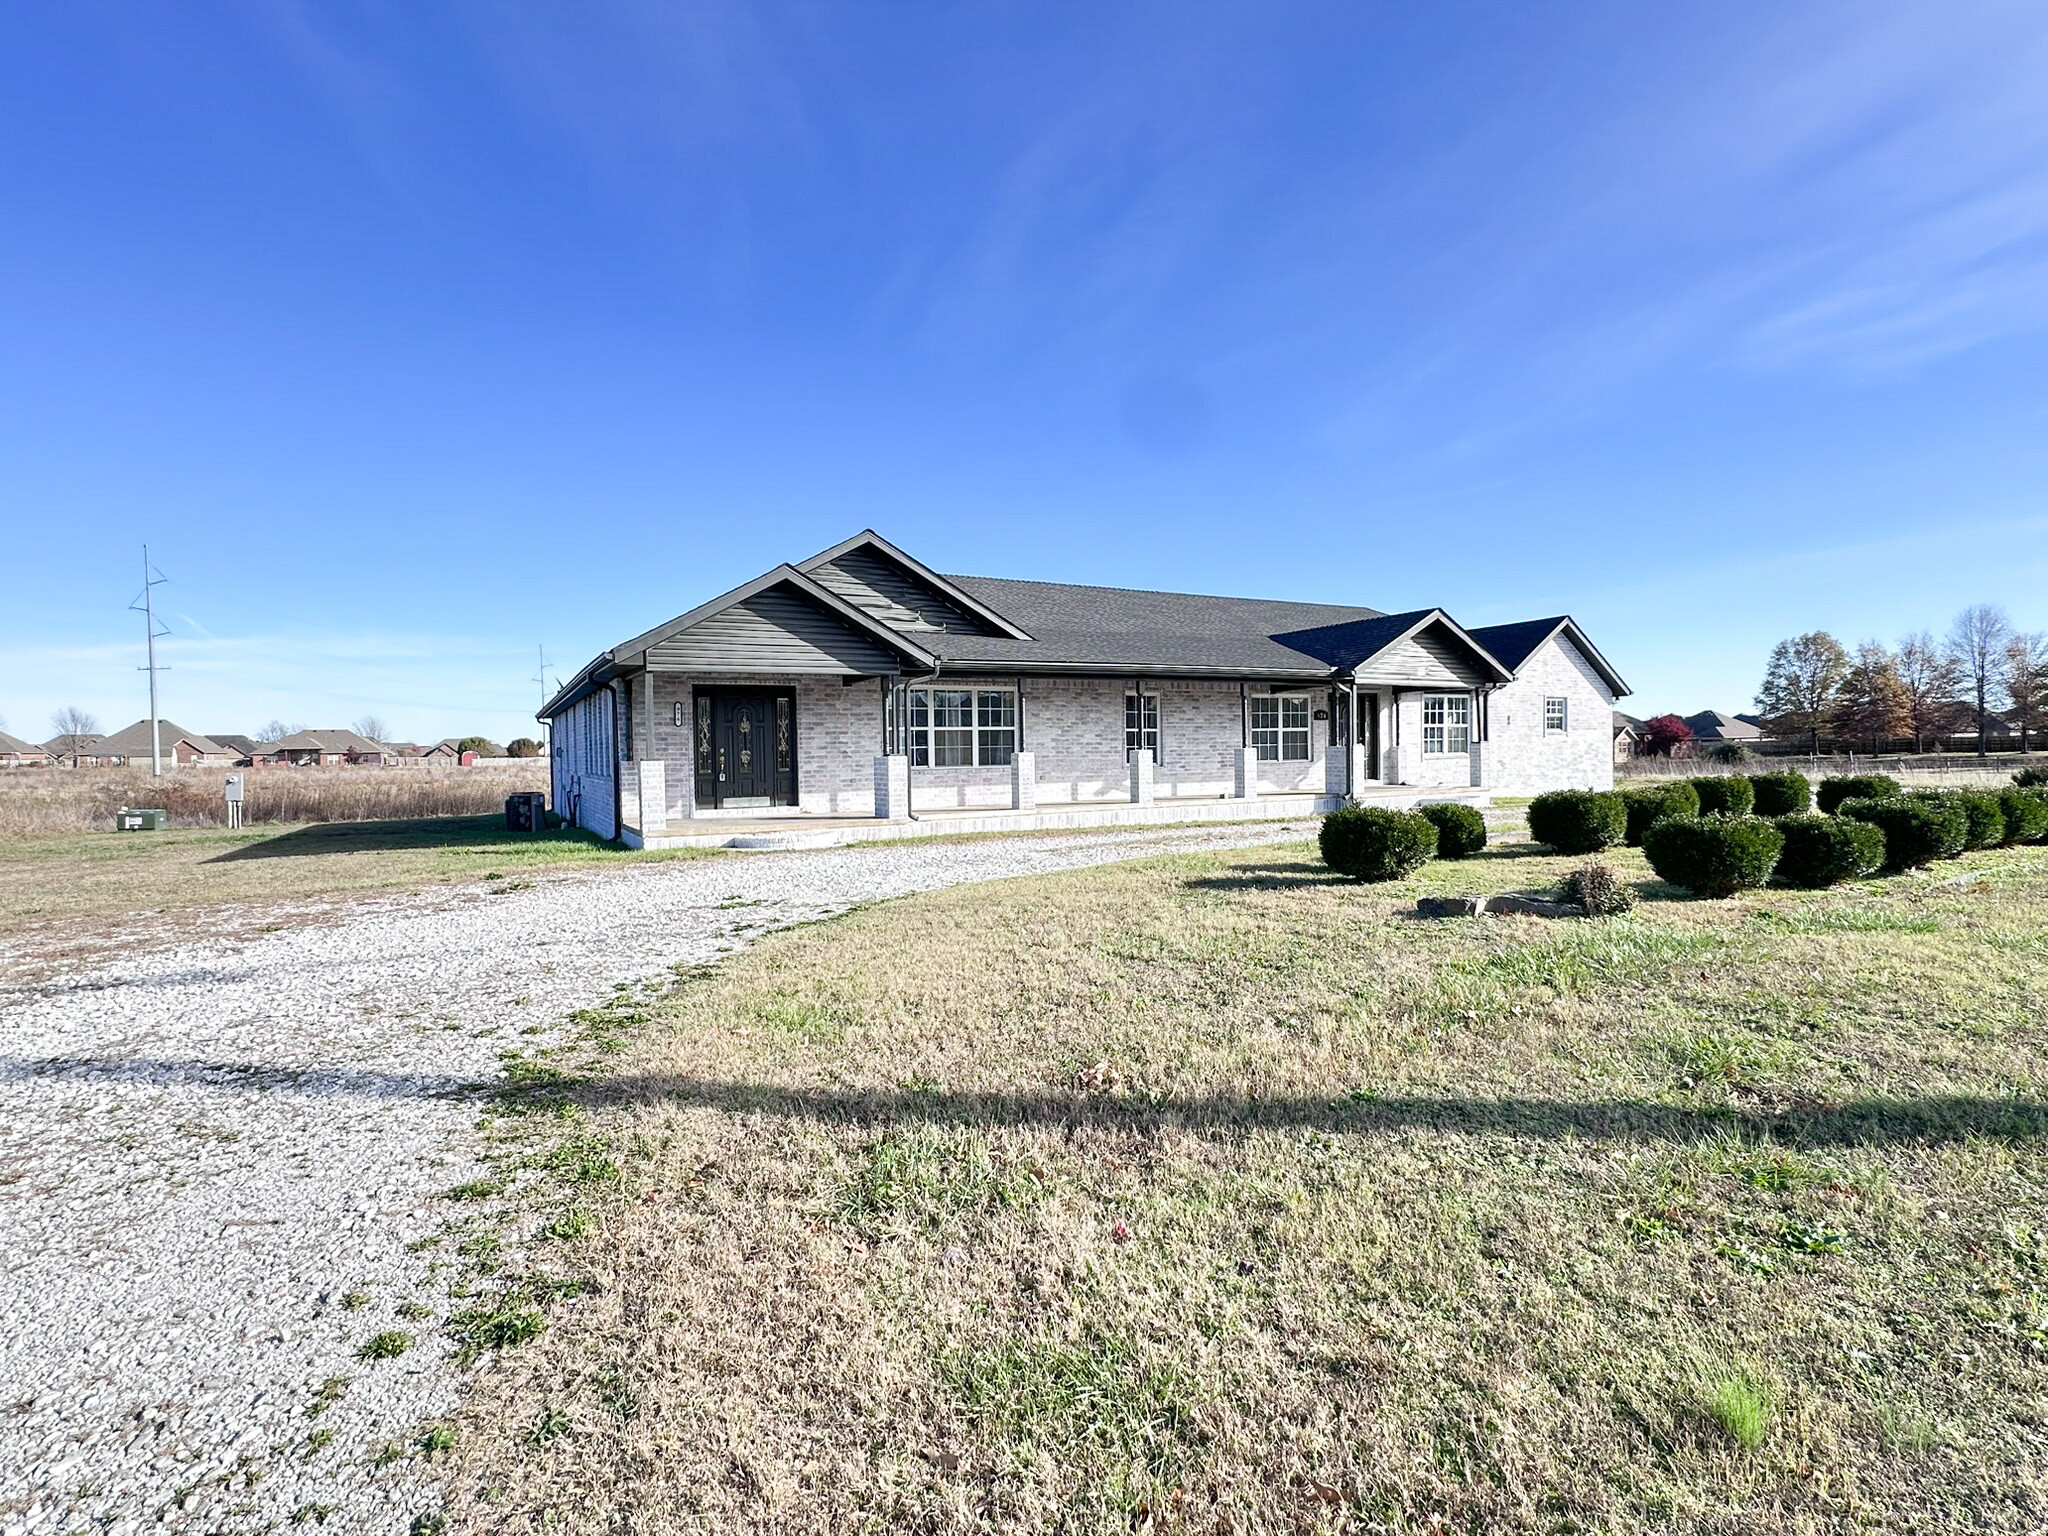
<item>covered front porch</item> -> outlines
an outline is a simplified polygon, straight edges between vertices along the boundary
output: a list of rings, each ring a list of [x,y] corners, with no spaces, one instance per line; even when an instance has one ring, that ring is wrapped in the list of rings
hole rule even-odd
[[[659,831],[624,827],[621,838],[630,848],[721,848],[764,851],[916,838],[1097,828],[1306,820],[1350,803],[1378,804],[1394,810],[1450,800],[1485,807],[1491,799],[1485,790],[1366,785],[1351,797],[1314,792],[1276,793],[1249,800],[1213,797],[1156,798],[1148,803],[1061,804],[1031,809],[931,809],[897,819],[812,813],[790,808],[742,813],[710,812],[666,823]]]

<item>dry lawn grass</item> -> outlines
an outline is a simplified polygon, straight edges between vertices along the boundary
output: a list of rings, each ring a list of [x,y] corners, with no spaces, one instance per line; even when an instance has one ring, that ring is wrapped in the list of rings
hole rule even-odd
[[[146,767],[14,770],[0,773],[0,837],[47,837],[110,829],[115,811],[124,807],[164,807],[177,827],[225,827],[224,777],[235,770],[245,777],[245,821],[252,824],[292,824],[480,815],[500,811],[510,793],[548,789],[547,762],[534,758],[514,766],[482,768],[375,767],[269,768],[258,769],[178,768],[154,778]]]
[[[450,1529],[529,1531],[2037,1531],[2048,1525],[2048,1115],[2041,1098],[2048,1005],[2048,850],[1987,852],[1912,878],[1711,903],[1672,899],[1629,851],[1616,860],[1650,897],[1636,915],[1602,922],[1414,921],[1416,894],[1546,888],[1569,864],[1521,845],[1380,889],[1331,881],[1302,849],[1174,858],[915,897],[767,939],[742,957],[585,1016],[581,1045],[530,1066],[492,1122],[508,1195],[475,1222],[507,1233],[507,1252],[464,1270],[472,1342],[523,1338],[475,1379],[449,1496]]]
[[[64,941],[111,926],[130,932],[150,920],[323,898],[344,898],[496,876],[509,880],[548,869],[705,855],[689,850],[632,854],[575,830],[559,829],[541,835],[509,834],[497,815],[242,829],[173,829],[158,833],[83,832],[63,837],[0,839],[0,941],[15,947],[32,945],[39,935]]]

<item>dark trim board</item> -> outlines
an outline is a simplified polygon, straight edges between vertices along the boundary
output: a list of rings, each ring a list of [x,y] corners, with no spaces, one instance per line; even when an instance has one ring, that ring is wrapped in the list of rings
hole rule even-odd
[[[795,688],[791,687],[751,687],[732,685],[704,685],[691,689],[690,746],[696,806],[715,810],[732,805],[797,806],[800,798],[800,750]],[[758,754],[758,761],[747,762],[748,754]]]

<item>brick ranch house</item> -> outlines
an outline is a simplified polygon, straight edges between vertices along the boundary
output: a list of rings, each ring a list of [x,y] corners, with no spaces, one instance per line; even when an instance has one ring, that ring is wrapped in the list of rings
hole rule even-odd
[[[938,574],[870,530],[795,565],[785,565],[593,658],[538,713],[551,726],[551,802],[565,820],[636,847],[723,840],[735,819],[874,818],[886,823],[944,822],[944,829],[1297,815],[1359,800],[1395,804],[1612,785],[1611,717],[1627,685],[1568,616],[1465,630],[1440,608],[1390,615],[1362,607],[1189,595]]]

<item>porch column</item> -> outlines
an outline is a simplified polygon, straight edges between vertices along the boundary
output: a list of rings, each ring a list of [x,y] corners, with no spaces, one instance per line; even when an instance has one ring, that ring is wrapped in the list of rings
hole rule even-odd
[[[1012,808],[1019,811],[1036,812],[1036,786],[1035,753],[1020,751],[1012,755]]]
[[[644,837],[664,834],[667,827],[666,762],[658,758],[642,757],[637,765],[640,814],[640,831]]]
[[[878,819],[899,820],[908,817],[910,790],[909,759],[904,753],[877,756],[873,761],[875,814]]]
[[[1491,744],[1489,740],[1488,697],[1483,691],[1473,695],[1473,722],[1469,745],[1470,783],[1475,788],[1487,787],[1493,769]]]
[[[1381,756],[1382,782],[1388,784],[1401,784],[1406,782],[1405,773],[1407,758],[1407,747],[1402,739],[1401,722],[1401,695],[1399,690],[1391,690],[1383,727]]]
[[[1154,766],[1152,750],[1140,746],[1131,753],[1129,765],[1130,803],[1141,805],[1150,805],[1154,803]]]
[[[1259,797],[1258,780],[1258,760],[1255,748],[1248,745],[1237,749],[1234,760],[1234,797],[1243,800],[1255,800]]]

